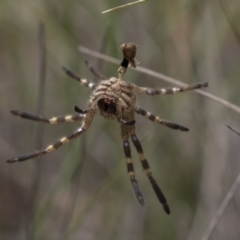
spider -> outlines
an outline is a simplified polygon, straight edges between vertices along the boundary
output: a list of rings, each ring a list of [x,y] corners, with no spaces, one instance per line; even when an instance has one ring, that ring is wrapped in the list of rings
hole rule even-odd
[[[47,146],[46,148],[26,153],[17,157],[7,160],[7,163],[11,163],[20,162],[47,154],[56,150],[60,147],[83,134],[89,128],[96,113],[100,113],[105,119],[116,119],[121,125],[121,135],[123,143],[123,148],[126,160],[127,170],[134,193],[140,205],[144,206],[145,202],[143,195],[137,182],[131,157],[131,151],[129,141],[130,137],[138,153],[140,161],[143,167],[157,197],[166,213],[170,215],[170,209],[166,199],[162,191],[156,182],[154,178],[148,162],[144,154],[142,146],[135,132],[135,122],[134,113],[139,114],[154,122],[176,130],[188,131],[188,128],[160,118],[145,110],[136,104],[136,94],[146,94],[151,96],[158,95],[173,94],[201,88],[209,86],[207,82],[202,83],[198,83],[183,87],[179,87],[155,89],[144,87],[140,87],[132,83],[124,81],[122,78],[129,66],[136,67],[139,63],[135,58],[137,49],[135,43],[124,43],[119,46],[123,54],[123,59],[118,70],[118,78],[114,77],[101,81],[97,84],[90,82],[86,79],[82,79],[77,73],[67,67],[62,67],[67,75],[76,80],[81,84],[93,90],[87,105],[87,108],[82,110],[76,106],[74,109],[78,114],[61,116],[49,118],[15,110],[10,111],[12,114],[23,118],[47,123],[51,124],[55,124],[78,121],[82,121],[81,127],[72,133],[66,136],[61,138],[54,143]],[[90,70],[98,77],[103,78],[90,66]]]

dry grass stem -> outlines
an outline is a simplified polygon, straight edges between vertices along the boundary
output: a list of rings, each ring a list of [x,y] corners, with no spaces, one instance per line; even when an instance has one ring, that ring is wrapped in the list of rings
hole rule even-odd
[[[228,6],[226,1],[222,0],[219,0],[220,6],[222,7],[223,13],[224,13],[231,28],[238,42],[239,44],[240,42],[240,35],[238,27],[239,26],[235,21]]]
[[[139,67],[132,69],[157,78],[177,86],[181,86],[182,87],[188,85],[183,82],[179,80],[173,78],[157,72],[143,67],[137,66]],[[103,60],[109,62],[116,64],[119,64],[120,60],[117,59],[95,51],[89,49],[85,47],[80,45],[78,49],[81,52],[86,54]],[[239,113],[240,113],[240,109],[238,106],[231,103],[214,95],[210,93],[208,93],[202,90],[194,90],[198,93],[221,104]]]
[[[219,221],[228,205],[232,199],[239,187],[240,183],[240,174],[239,174],[229,191],[221,204],[215,215],[208,226],[201,240],[208,240],[212,233]],[[240,133],[228,124],[225,124],[227,127],[238,135],[240,136]]]
[[[102,14],[110,12],[118,9],[130,6],[137,4],[146,2],[147,1],[149,0],[140,0],[138,1],[137,1],[126,4],[116,7],[114,7],[114,8],[103,11]]]
[[[224,199],[220,206],[215,215],[208,226],[201,240],[208,240],[212,233],[219,221],[228,205],[232,199],[239,187],[240,183],[240,173],[235,181],[227,194]]]
[[[231,126],[229,124],[225,124],[228,128],[234,132],[239,136],[240,136],[240,133]]]

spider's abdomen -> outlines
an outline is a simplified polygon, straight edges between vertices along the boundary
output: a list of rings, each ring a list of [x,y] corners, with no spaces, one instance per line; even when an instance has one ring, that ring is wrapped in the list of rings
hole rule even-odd
[[[134,107],[135,105],[135,96],[132,91],[132,85],[129,83],[118,79],[113,77],[111,78],[103,81],[98,85],[94,91],[91,96],[90,103],[91,106],[95,106],[99,111],[100,114],[104,117],[110,119],[114,119],[117,117],[121,117],[123,112],[128,111]]]

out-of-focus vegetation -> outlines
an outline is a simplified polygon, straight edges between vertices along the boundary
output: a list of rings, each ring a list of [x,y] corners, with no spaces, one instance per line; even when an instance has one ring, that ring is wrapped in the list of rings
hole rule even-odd
[[[240,42],[238,36],[240,32],[240,0],[218,1],[204,1],[196,0],[174,1],[165,0],[151,1],[103,15],[100,13],[109,8],[123,4],[128,1],[92,0],[85,1],[77,0],[66,1],[46,0],[33,1],[27,0],[18,1],[0,0],[0,99],[1,131],[0,204],[0,239],[27,239],[31,240],[52,239],[114,240],[112,239],[151,240],[192,240],[200,239],[240,171],[240,139],[223,125],[228,123],[240,130],[240,115],[220,104],[193,92],[184,93],[172,96],[139,96],[138,101],[141,106],[156,114],[190,128],[188,133],[173,130],[154,124],[140,116],[136,116],[138,135],[157,181],[162,188],[169,202],[172,212],[170,216],[166,215],[157,199],[133,149],[132,150],[137,176],[146,200],[146,206],[142,208],[134,197],[127,174],[118,123],[96,116],[91,127],[84,135],[57,151],[39,159],[8,165],[5,160],[23,153],[36,149],[36,136],[40,124],[15,117],[10,114],[10,110],[15,109],[35,113],[38,104],[40,56],[38,31],[40,22],[44,22],[46,33],[46,81],[44,99],[41,100],[44,107],[42,115],[51,116],[72,113],[75,105],[83,109],[91,92],[66,76],[60,67],[66,65],[79,72],[81,76],[97,81],[88,70],[83,61],[87,59],[106,76],[117,76],[117,66],[77,52],[78,44],[120,59],[121,55],[117,45],[124,42],[135,42],[138,46],[137,58],[143,66],[181,80],[188,84],[201,81],[209,81],[209,87],[206,91],[240,106],[239,90],[240,86]],[[240,238],[240,191],[237,191],[209,239],[214,240],[233,240]],[[55,126],[43,125],[42,140],[44,146],[69,133],[78,127],[78,123]],[[129,70],[124,79],[142,86],[163,87],[170,85],[157,79]]]

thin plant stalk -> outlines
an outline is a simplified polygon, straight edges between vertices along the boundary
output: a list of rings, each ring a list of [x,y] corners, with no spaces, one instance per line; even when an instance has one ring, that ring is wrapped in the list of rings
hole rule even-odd
[[[38,32],[39,31],[38,35],[39,41],[39,76],[38,97],[37,102],[36,113],[39,115],[43,112],[44,104],[45,89],[46,69],[46,58],[45,29],[44,24],[40,21],[39,28]],[[34,211],[37,199],[37,195],[39,187],[39,185],[41,162],[39,159],[38,161],[34,161],[34,168],[33,172],[32,181],[31,179],[32,184],[28,201],[27,223],[26,228],[26,235],[29,240],[33,239],[35,223],[34,218]],[[35,143],[36,148],[37,148],[41,149],[43,144],[42,142],[43,132],[43,125],[39,125],[37,128],[36,132]]]
[[[134,5],[141,3],[143,3],[149,0],[140,0],[138,1],[137,1],[126,4],[116,7],[114,7],[114,8],[103,11],[102,14],[106,13],[119,9]]]
[[[219,0],[220,6],[221,6],[224,13],[231,28],[239,44],[240,44],[240,34],[238,28],[239,24],[235,22],[228,6],[226,1],[222,0]]]
[[[240,136],[240,133],[238,131],[228,124],[225,124],[227,127],[239,136]]]
[[[238,176],[231,187],[229,191],[225,197],[215,215],[208,226],[201,240],[208,240],[218,223],[227,207],[231,201],[233,197],[239,188],[240,182],[240,173]]]
[[[150,76],[155,77],[162,80],[175,85],[177,86],[181,86],[182,87],[188,85],[183,82],[179,80],[173,78],[157,72],[143,67],[138,66],[137,68],[133,68],[133,70],[140,72],[141,72]],[[106,55],[92,50],[80,45],[78,49],[79,49],[79,51],[86,54],[115,64],[119,64],[120,60]],[[236,112],[240,113],[240,109],[238,106],[231,103],[212,94],[204,91],[202,90],[196,90],[194,91],[204,96],[221,104],[235,111]]]
[[[226,209],[229,204],[237,191],[240,185],[240,172],[238,176],[231,187],[229,191],[225,197],[216,213],[208,226],[201,240],[208,240],[218,223]],[[227,127],[239,136],[240,136],[240,133],[228,124],[225,124]]]

